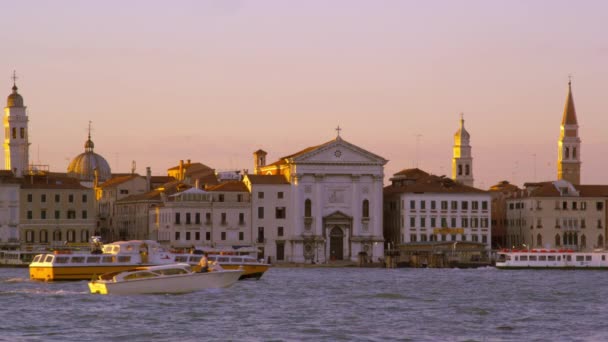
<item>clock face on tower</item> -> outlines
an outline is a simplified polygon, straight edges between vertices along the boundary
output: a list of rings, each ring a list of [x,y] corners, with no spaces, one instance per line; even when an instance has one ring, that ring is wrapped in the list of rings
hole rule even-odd
[[[342,154],[343,153],[339,150],[336,150],[334,153],[334,154],[336,158],[340,158]]]

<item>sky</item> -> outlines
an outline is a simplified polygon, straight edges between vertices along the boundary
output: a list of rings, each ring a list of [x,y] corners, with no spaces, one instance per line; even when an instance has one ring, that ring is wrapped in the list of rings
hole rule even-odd
[[[181,160],[199,161],[218,170],[253,169],[253,152],[261,148],[268,152],[268,162],[335,138],[338,124],[344,140],[389,160],[385,167],[385,182],[401,169],[417,167],[438,175],[451,175],[453,138],[462,112],[471,140],[475,186],[484,190],[504,179],[516,184],[556,179],[557,142],[570,75],[581,136],[582,184],[608,184],[607,161],[603,150],[607,148],[608,72],[608,1],[314,1],[14,1],[0,0],[0,94],[10,95],[13,70],[17,70],[17,83],[29,112],[30,162],[49,166],[51,171],[65,172],[71,159],[83,152],[90,120],[95,152],[105,157],[114,172],[130,172],[134,160],[139,174],[149,165],[154,175],[162,175]]]

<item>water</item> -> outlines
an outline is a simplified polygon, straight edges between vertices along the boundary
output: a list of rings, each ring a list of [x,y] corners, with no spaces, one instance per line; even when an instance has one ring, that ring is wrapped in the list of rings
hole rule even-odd
[[[87,281],[45,283],[28,281],[28,269],[0,268],[0,341],[77,341],[92,340],[115,341],[301,341],[608,341],[608,271],[557,271],[499,270],[488,268],[466,270],[450,269],[274,268],[270,269],[260,281],[241,281],[230,288],[178,295],[107,296],[88,294]]]

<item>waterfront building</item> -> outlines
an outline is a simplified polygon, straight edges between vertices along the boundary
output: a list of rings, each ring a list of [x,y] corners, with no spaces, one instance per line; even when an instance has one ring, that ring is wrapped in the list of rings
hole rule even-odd
[[[605,248],[607,232],[606,223],[608,219],[606,208],[608,204],[608,185],[576,185],[562,179],[550,182],[526,183],[523,190],[518,192],[517,196],[507,200],[508,207],[507,211],[508,229],[507,242],[509,247],[520,248],[553,249],[570,249],[578,251],[591,251],[597,248]]]
[[[590,251],[596,248],[604,248],[607,234],[606,227],[606,208],[608,196],[608,185],[580,185],[581,159],[581,140],[578,134],[578,123],[572,93],[571,82],[568,82],[568,91],[560,128],[560,137],[558,142],[557,181],[537,182],[525,183],[524,190],[517,192],[517,196],[507,200],[507,218],[508,222],[507,242],[509,246],[516,248],[540,248],[571,249],[579,251]]]
[[[251,223],[251,210],[250,193],[242,181],[228,181],[204,190],[194,187],[190,187],[170,195],[163,195],[159,204],[153,206],[150,211],[152,218],[150,222],[150,230],[161,244],[175,248],[203,248],[208,247],[226,249],[252,245]]]
[[[149,167],[146,179],[138,174],[119,175],[113,177],[98,185],[95,188],[98,213],[98,222],[99,232],[103,241],[110,242],[119,240],[120,236],[116,221],[116,202],[131,195],[140,195],[150,191],[150,183],[151,181],[150,170]]]
[[[68,177],[64,174],[56,174],[45,171],[40,171],[35,173],[31,172],[27,177],[22,178],[20,197],[20,204],[19,233],[22,247],[44,246],[49,247],[63,246],[67,244],[83,244],[88,246],[90,236],[96,233],[96,203],[93,189],[82,186],[77,179]]]
[[[491,248],[491,197],[488,192],[468,186],[443,176],[436,176],[416,168],[403,170],[395,174],[391,179],[391,184],[384,188],[384,235],[388,243],[403,252],[401,260],[414,266],[427,265],[441,266],[446,264],[451,254],[441,255],[441,260],[432,260],[439,252],[436,246],[450,247],[447,251],[452,252],[467,250],[466,257],[486,258]],[[469,261],[458,255],[458,262]],[[421,255],[417,260],[413,260],[412,255]]]
[[[12,171],[6,170],[0,170],[0,249],[7,249],[19,247],[19,233],[18,229],[19,223],[19,213],[20,203],[19,199],[20,187],[20,181],[13,175]]]
[[[28,118],[26,109],[23,98],[18,92],[18,88],[16,85],[16,76],[13,75],[13,83],[12,92],[7,98],[7,103],[4,109],[4,116],[3,120],[4,126],[4,136],[5,169],[12,171],[16,177],[21,177],[29,170],[29,147]]]
[[[474,183],[473,172],[473,161],[470,142],[470,135],[464,127],[464,118],[461,113],[460,126],[454,136],[453,156],[452,163],[452,179],[467,186],[473,187]]]
[[[578,124],[574,102],[572,94],[571,82],[568,82],[568,92],[563,114],[560,129],[560,136],[558,142],[557,180],[563,179],[575,185],[580,184],[581,160],[581,140],[578,134]]]
[[[321,262],[345,261],[358,262],[362,257],[376,262],[384,256],[384,239],[382,233],[382,193],[385,159],[346,141],[340,136],[338,127],[338,134],[336,138],[325,143],[307,148],[295,153],[282,157],[274,163],[266,164],[266,152],[260,149],[254,153],[254,169],[256,175],[269,175],[282,176],[289,184],[289,190],[282,194],[291,200],[283,209],[278,193],[282,190],[276,189],[277,201],[265,202],[258,201],[258,193],[252,194],[257,205],[253,209],[253,218],[261,209],[264,214],[264,221],[258,220],[256,224],[265,224],[254,229],[264,228],[264,242],[266,257],[270,256],[272,261],[277,259],[279,255],[270,253],[283,253],[284,262]],[[276,240],[274,234],[266,234],[266,228],[277,229]],[[283,237],[278,237],[278,227],[283,227]],[[266,217],[268,210],[273,221],[267,221]],[[255,190],[257,186],[253,184],[251,188]]]
[[[288,228],[292,221],[292,213],[291,185],[284,176],[279,174],[275,175],[245,174],[243,181],[251,195],[251,224],[254,244],[259,250],[260,257],[266,256],[266,260],[270,259],[271,262],[286,262],[285,246],[293,239],[293,230]],[[312,250],[313,255],[307,257],[316,261],[322,245],[318,235],[313,242],[314,246]],[[266,164],[262,161],[258,166]],[[258,151],[254,154],[260,155]]]
[[[492,186],[489,190],[492,199],[491,210],[492,247],[492,248],[497,249],[506,248],[504,247],[511,247],[507,241],[507,200],[508,199],[516,195],[520,190],[517,186],[511,184],[507,181],[502,181]]]

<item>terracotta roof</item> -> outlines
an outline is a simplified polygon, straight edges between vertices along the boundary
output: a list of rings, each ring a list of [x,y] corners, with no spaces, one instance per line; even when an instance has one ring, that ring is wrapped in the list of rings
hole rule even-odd
[[[7,184],[17,184],[21,183],[20,179],[15,177],[12,171],[8,170],[0,170],[0,183]]]
[[[562,122],[562,125],[577,125],[577,121],[575,108],[573,99],[571,86],[571,82],[569,82],[568,85],[568,92],[567,99],[565,104]]]
[[[483,194],[488,192],[486,191],[465,185],[443,176],[429,175],[416,179],[414,183],[399,185],[389,185],[384,188],[384,194],[411,193],[476,193]]]
[[[106,188],[113,187],[126,182],[133,179],[141,176],[137,174],[129,174],[131,175],[119,176],[114,176],[101,184],[100,187],[102,188]]]
[[[248,188],[245,185],[242,181],[227,181],[229,182],[220,183],[220,184],[206,189],[206,191],[229,192],[249,192]]]
[[[130,195],[122,199],[117,201],[118,202],[144,201],[160,201],[161,197],[160,194],[164,192],[167,195],[171,195],[178,192],[183,191],[191,187],[191,186],[178,181],[174,181],[164,185],[162,189],[156,189],[143,194]]]
[[[186,174],[187,174],[191,172],[198,172],[204,170],[209,170],[213,171],[213,169],[199,162],[194,162],[196,163],[185,163],[183,164],[183,168]],[[168,171],[177,170],[179,170],[180,166],[178,166],[180,165],[169,168]]]
[[[21,188],[26,189],[90,189],[81,185],[79,180],[71,177],[58,175],[47,174],[45,175],[33,175],[27,176],[21,179]]]
[[[393,175],[396,176],[403,176],[398,178],[415,179],[420,179],[418,178],[429,176],[430,174],[418,168],[412,168],[410,169],[405,169],[398,172]]]
[[[581,196],[588,197],[608,197],[608,185],[575,185],[575,186],[580,192]]]
[[[505,180],[502,181],[490,187],[489,191],[498,192],[513,192],[521,189],[518,188],[518,187],[512,184]]]
[[[151,183],[154,184],[164,184],[172,182],[176,180],[174,177],[168,176],[151,176]]]
[[[220,183],[215,173],[209,173],[211,174],[196,175],[192,176],[191,182],[198,180],[200,185],[203,186],[203,185],[207,187],[216,185]]]
[[[555,182],[548,181],[548,182],[525,183],[524,185],[528,191],[527,196],[523,191],[521,197],[561,197],[561,191],[556,187]],[[608,185],[572,185],[578,192],[578,197],[608,197]]]
[[[283,175],[252,175],[248,174],[244,176],[247,177],[252,184],[290,184],[285,178]]]

